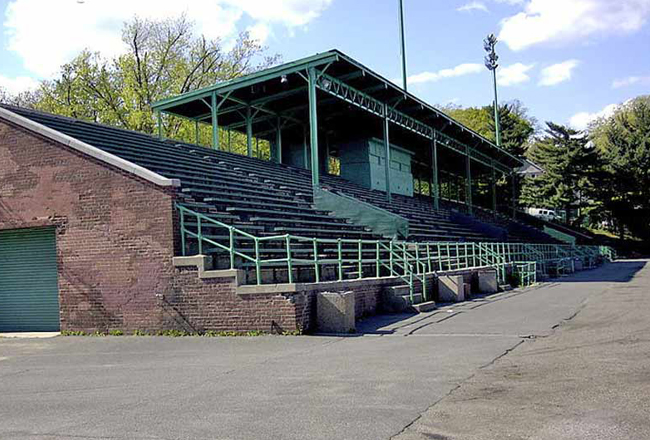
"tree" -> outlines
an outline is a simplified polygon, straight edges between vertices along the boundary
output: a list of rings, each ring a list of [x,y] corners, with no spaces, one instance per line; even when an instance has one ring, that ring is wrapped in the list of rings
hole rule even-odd
[[[590,135],[602,164],[600,171],[595,177],[598,198],[602,203],[602,209],[611,215],[618,225],[621,238],[624,238],[626,229],[636,236],[645,240],[650,240],[650,96],[642,96],[620,106],[612,117],[597,121],[590,128]]]
[[[519,156],[523,155],[531,138],[536,131],[537,123],[536,119],[528,115],[528,111],[520,101],[516,100],[498,106],[501,134],[502,148],[511,153]],[[454,106],[443,107],[443,111],[459,122],[490,140],[494,142],[496,138],[494,118],[494,110],[492,106],[462,108]]]
[[[529,115],[528,111],[520,101],[515,100],[498,106],[501,135],[501,147],[515,156],[520,156],[524,155],[537,128],[537,120]],[[448,115],[490,140],[494,142],[496,138],[493,106],[463,108],[455,107],[442,108]],[[510,177],[503,176],[497,183],[497,192],[500,205],[509,207],[513,205],[512,178],[515,182],[515,200],[520,200],[522,182],[519,176],[515,175]]]
[[[240,34],[233,47],[228,50],[224,49],[220,40],[208,40],[204,37],[195,37],[193,24],[182,15],[180,18],[158,21],[144,20],[137,18],[124,25],[122,38],[127,48],[127,52],[111,59],[104,58],[101,54],[85,50],[69,63],[64,65],[58,78],[43,82],[39,93],[31,104],[35,108],[58,114],[107,124],[148,133],[155,133],[157,122],[152,112],[151,105],[158,100],[228,80],[272,65],[279,60],[278,56],[264,56],[265,49],[245,33]],[[194,124],[179,118],[164,117],[165,136],[195,142]],[[210,138],[209,129],[203,128],[200,138],[207,143]]]
[[[528,158],[545,169],[545,173],[537,177],[525,179],[525,183],[522,189],[521,202],[525,205],[543,208],[560,209],[565,211],[567,223],[580,224],[586,213],[585,209],[592,204],[590,195],[594,192],[590,179],[598,165],[596,154],[586,134],[577,131],[563,125],[547,122],[547,129],[544,137],[536,141],[527,151]],[[574,217],[570,214],[575,211]]]

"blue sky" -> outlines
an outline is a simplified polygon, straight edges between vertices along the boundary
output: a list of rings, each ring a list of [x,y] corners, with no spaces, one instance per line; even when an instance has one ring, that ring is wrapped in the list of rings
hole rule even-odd
[[[462,106],[488,105],[492,99],[491,77],[483,65],[482,39],[491,31],[499,36],[498,52],[500,56],[500,100],[520,99],[540,121],[551,120],[584,128],[591,118],[611,112],[614,105],[650,91],[650,24],[650,0],[404,0],[410,91],[433,104],[453,103]],[[248,29],[268,46],[270,52],[281,54],[286,61],[334,48],[339,49],[388,78],[400,79],[397,0],[195,0],[190,2],[151,0],[0,0],[4,29],[0,37],[0,86],[14,92],[33,86],[36,80],[53,76],[60,64],[69,60],[85,46],[109,55],[121,52],[120,33],[121,23],[136,14],[144,17],[163,18],[184,13],[197,23],[197,31],[228,42],[239,31]]]

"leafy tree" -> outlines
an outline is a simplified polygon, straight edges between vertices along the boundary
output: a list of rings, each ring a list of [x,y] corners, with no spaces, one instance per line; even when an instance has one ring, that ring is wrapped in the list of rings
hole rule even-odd
[[[621,238],[624,238],[626,229],[634,235],[645,240],[650,240],[650,96],[641,96],[621,106],[612,117],[600,120],[590,127],[591,136],[602,165],[601,169],[594,177],[598,200],[600,201],[605,217],[611,216],[618,225]]]
[[[498,106],[501,138],[501,147],[510,153],[517,156],[523,156],[527,149],[533,136],[536,131],[537,123],[536,119],[528,115],[528,111],[520,101],[515,100]],[[494,142],[496,138],[493,106],[461,108],[448,106],[443,109],[447,114],[488,139]],[[508,178],[504,177],[497,182],[497,192],[500,205],[508,207],[512,206],[512,181]],[[516,187],[515,199],[519,201],[522,188],[522,182],[519,176],[514,176]]]
[[[537,124],[536,119],[528,115],[528,111],[520,101],[515,100],[498,106],[502,148],[511,153],[519,156],[523,155],[530,140],[536,130]],[[464,108],[452,106],[443,107],[443,111],[453,118],[490,140],[494,142],[496,138],[493,106],[475,107]]]
[[[46,111],[67,116],[103,123],[153,134],[157,129],[157,122],[151,110],[152,103],[164,98],[184,93],[253,72],[278,62],[279,56],[264,56],[265,49],[245,33],[240,34],[233,47],[226,51],[219,39],[212,40],[195,36],[193,23],[182,17],[154,22],[137,18],[124,25],[122,39],[127,48],[126,53],[110,59],[104,58],[101,54],[85,50],[69,63],[63,65],[59,77],[43,82],[39,91],[33,98],[30,106]],[[164,117],[165,136],[195,142],[194,124],[178,118]],[[208,144],[211,137],[209,127],[203,127],[201,131],[201,142]],[[241,137],[236,135],[234,145],[241,149],[244,142]],[[220,133],[224,140],[227,135]]]
[[[565,210],[567,222],[580,224],[585,214],[585,209],[592,204],[590,196],[593,192],[593,186],[590,179],[598,165],[596,154],[586,134],[577,131],[563,125],[547,122],[547,128],[544,137],[536,141],[527,151],[527,157],[544,168],[546,172],[540,176],[526,179],[522,190],[521,201],[524,205],[539,207]],[[569,214],[573,212],[577,213],[573,217]]]

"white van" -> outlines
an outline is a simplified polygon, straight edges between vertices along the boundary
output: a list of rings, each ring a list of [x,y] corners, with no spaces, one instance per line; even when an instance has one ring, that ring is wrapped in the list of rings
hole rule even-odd
[[[551,209],[541,208],[526,208],[526,212],[531,215],[548,221],[556,221],[561,220],[561,216],[555,211]]]

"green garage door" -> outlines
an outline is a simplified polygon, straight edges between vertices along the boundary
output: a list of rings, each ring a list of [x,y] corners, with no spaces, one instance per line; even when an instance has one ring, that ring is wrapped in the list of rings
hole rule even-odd
[[[44,228],[42,229],[26,229],[6,231],[0,231],[0,331],[5,332],[32,331],[59,331],[59,314],[55,234],[54,229]]]

